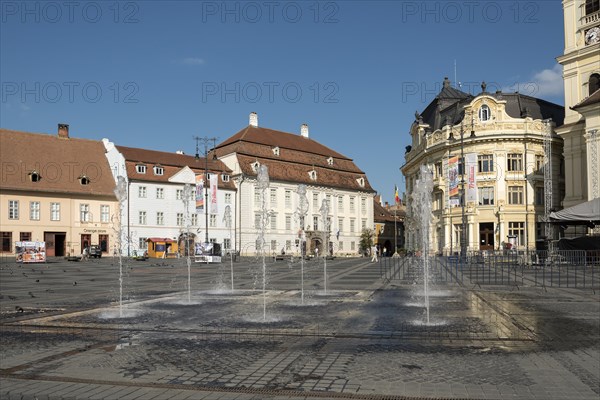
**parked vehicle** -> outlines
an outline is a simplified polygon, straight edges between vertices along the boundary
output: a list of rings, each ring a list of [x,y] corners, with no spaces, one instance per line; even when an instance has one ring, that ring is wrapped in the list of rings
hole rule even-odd
[[[97,258],[101,258],[102,254],[102,251],[99,245],[91,245],[89,248],[88,256],[91,257]]]

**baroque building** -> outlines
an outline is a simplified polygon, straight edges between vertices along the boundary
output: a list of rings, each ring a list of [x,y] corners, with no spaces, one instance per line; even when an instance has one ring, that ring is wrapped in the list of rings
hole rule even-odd
[[[556,59],[563,67],[565,102],[565,124],[557,129],[557,133],[564,139],[564,147],[566,190],[563,205],[566,208],[600,197],[600,25],[600,0],[563,0],[565,45],[563,55]]]
[[[59,124],[57,135],[24,132],[0,129],[0,140],[1,177],[0,185],[0,232],[2,243],[0,250],[3,255],[14,255],[16,241],[46,241],[46,256],[65,256],[82,254],[83,249],[91,245],[99,245],[103,253],[111,255],[116,243],[118,220],[118,205],[114,191],[114,183],[109,164],[105,156],[103,142],[70,137],[68,124]]]
[[[300,135],[259,127],[257,113],[250,113],[249,125],[221,143],[213,150],[219,159],[230,169],[237,188],[237,205],[235,219],[237,248],[243,255],[252,254],[259,250],[258,235],[261,219],[264,214],[263,198],[269,215],[264,240],[269,252],[278,253],[297,254],[301,252],[300,244],[305,238],[307,254],[324,254],[324,250],[335,255],[358,255],[361,231],[374,228],[373,198],[375,194],[364,172],[357,167],[351,159],[323,145],[309,137],[309,130],[307,124],[301,125]],[[268,168],[269,186],[263,191],[258,183],[258,175],[262,164]],[[302,207],[299,192],[300,184],[306,188]]]
[[[194,243],[211,242],[221,244],[225,251],[233,248],[232,228],[225,216],[227,210],[233,216],[235,211],[235,187],[231,177],[231,172],[220,160],[189,155],[179,152],[174,153],[121,146],[104,139],[106,152],[116,183],[119,176],[123,177],[127,185],[127,199],[122,209],[122,229],[126,243],[123,247],[123,253],[129,255],[136,251],[147,249],[148,239],[156,238],[176,240],[179,253],[186,256],[188,249],[192,255]],[[212,175],[216,175],[217,185],[215,207],[209,207],[206,200],[202,209],[196,209],[196,185],[198,181],[208,182]],[[201,189],[203,197],[208,188]],[[186,194],[185,185],[190,185]]]
[[[471,95],[452,87],[449,80],[445,78],[440,92],[422,112],[417,112],[410,128],[412,144],[406,148],[405,164],[400,168],[406,179],[407,193],[411,194],[415,189],[421,165],[426,165],[433,176],[432,210],[433,218],[430,229],[430,249],[443,254],[456,253],[461,249],[466,251],[497,250],[509,243],[520,249],[535,247],[536,240],[546,236],[545,227],[546,216],[550,209],[545,205],[550,203],[558,207],[564,195],[564,186],[562,154],[562,141],[554,129],[563,125],[564,107],[543,100],[517,93],[487,92],[483,82],[481,94]],[[418,250],[420,246],[417,223],[419,216],[411,212],[412,199],[408,196],[406,230],[406,245],[408,250]]]

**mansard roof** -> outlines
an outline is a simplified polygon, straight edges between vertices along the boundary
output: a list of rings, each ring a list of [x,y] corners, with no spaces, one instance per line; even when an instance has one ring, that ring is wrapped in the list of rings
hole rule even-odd
[[[2,162],[2,179],[0,186],[3,190],[13,190],[37,192],[60,193],[75,195],[97,196],[115,198],[114,190],[115,185],[110,166],[105,155],[105,148],[101,141],[68,137],[60,137],[56,135],[0,129],[0,158]],[[39,181],[32,181],[32,175],[35,171],[38,175]],[[90,181],[86,184],[82,184],[82,179],[85,175]]]
[[[354,164],[353,160],[308,137],[281,131],[249,125],[218,145],[215,150],[219,157],[223,157],[229,154],[235,154],[242,173],[249,176],[257,176],[257,171],[251,167],[256,161],[269,167],[269,175],[271,179],[294,183],[299,183],[373,192],[365,173]],[[309,171],[316,171],[316,179],[311,179]],[[361,177],[364,184],[360,185]]]

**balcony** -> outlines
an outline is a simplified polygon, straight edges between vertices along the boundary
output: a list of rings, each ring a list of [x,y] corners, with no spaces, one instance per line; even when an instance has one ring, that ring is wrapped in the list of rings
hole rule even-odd
[[[584,16],[580,19],[580,28],[585,28],[589,26],[590,25],[600,22],[600,10]]]

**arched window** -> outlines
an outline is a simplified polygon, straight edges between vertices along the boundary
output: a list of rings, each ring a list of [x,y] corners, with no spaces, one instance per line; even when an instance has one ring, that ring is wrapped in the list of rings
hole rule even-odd
[[[588,83],[589,89],[589,95],[591,95],[599,89],[600,89],[600,74],[595,73],[590,76]]]
[[[480,121],[487,121],[490,119],[491,113],[490,108],[486,105],[482,105],[480,109],[479,110],[479,117]]]

